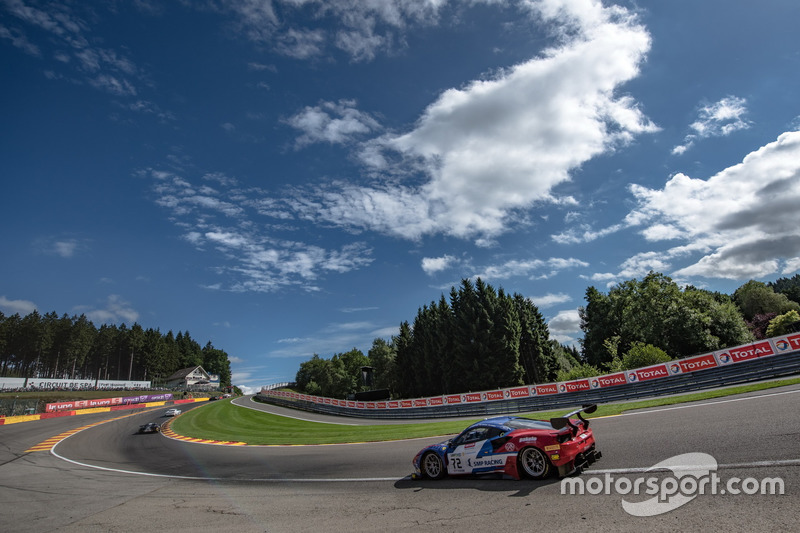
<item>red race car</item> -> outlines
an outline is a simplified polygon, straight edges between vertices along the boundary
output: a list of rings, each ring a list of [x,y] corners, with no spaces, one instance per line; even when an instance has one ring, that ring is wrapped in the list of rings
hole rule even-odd
[[[516,479],[523,477],[540,480],[556,470],[560,478],[580,471],[601,457],[601,452],[596,448],[594,436],[588,422],[580,413],[593,413],[597,406],[593,404],[548,421],[510,416],[489,418],[470,426],[455,438],[423,448],[414,458],[415,476],[439,480],[447,475],[501,473]]]

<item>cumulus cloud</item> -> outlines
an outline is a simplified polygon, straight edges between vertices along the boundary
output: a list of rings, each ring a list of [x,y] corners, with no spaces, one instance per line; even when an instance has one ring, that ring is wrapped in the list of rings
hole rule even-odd
[[[693,178],[681,173],[673,176],[660,191],[636,185],[630,188],[640,205],[635,212],[644,225],[643,235],[650,240],[678,240],[686,243],[662,252],[638,255],[629,262],[645,262],[659,271],[669,268],[671,259],[678,256],[701,255],[694,263],[676,271],[674,275],[737,279],[759,278],[776,274],[785,275],[797,270],[800,253],[800,212],[797,208],[800,202],[800,131],[783,133],[778,139],[747,155],[741,163],[727,168],[706,180]]]
[[[430,275],[448,268],[455,261],[455,257],[448,255],[434,258],[423,258],[421,264],[423,270],[426,274]]]
[[[581,333],[580,324],[580,317],[577,309],[562,310],[548,322],[548,328],[552,338],[563,344],[569,345],[576,343],[576,337]]]
[[[559,36],[559,44],[536,57],[460,88],[446,90],[426,109],[412,130],[401,134],[386,134],[365,144],[362,159],[374,165],[376,170],[391,175],[391,166],[417,170],[418,185],[385,183],[380,186],[363,187],[341,183],[314,191],[303,190],[295,206],[308,218],[350,228],[376,230],[411,240],[437,233],[482,241],[504,232],[517,211],[528,209],[537,203],[574,204],[572,197],[556,198],[553,188],[570,179],[570,172],[589,160],[632,140],[636,135],[657,130],[630,97],[616,95],[617,88],[636,76],[650,45],[650,37],[633,15],[620,8],[605,8],[598,2],[588,0],[581,2],[548,2],[532,4],[539,19],[555,28],[568,26],[570,31]]]
[[[117,324],[122,323],[133,324],[139,319],[139,313],[133,309],[130,303],[124,300],[118,295],[113,294],[108,296],[107,300],[101,308],[77,307],[76,311],[82,313],[91,321],[96,324]]]
[[[25,300],[11,300],[4,296],[0,296],[0,309],[7,315],[19,314],[21,316],[25,316],[36,310],[37,306],[33,302]]]
[[[541,308],[545,308],[550,307],[554,305],[565,303],[572,299],[569,295],[562,293],[552,294],[554,293],[549,293],[542,296],[537,296],[529,298],[537,307]]]
[[[502,263],[485,267],[477,274],[473,277],[479,277],[486,280],[499,279],[507,279],[513,277],[527,276],[533,279],[546,279],[551,277],[566,269],[585,267],[590,266],[587,262],[574,258],[551,258],[544,260],[540,259],[520,260],[512,260]]]
[[[351,100],[341,100],[337,102],[323,102],[316,106],[307,106],[300,112],[285,121],[290,125],[304,133],[295,141],[298,148],[317,142],[322,142],[334,144],[346,144],[358,136],[368,134],[380,129],[379,123],[368,114],[356,109],[356,102]]]
[[[746,100],[738,97],[728,96],[715,103],[700,107],[697,120],[690,125],[692,132],[685,137],[683,144],[677,146],[672,150],[673,154],[678,155],[682,154],[692,147],[697,140],[712,137],[726,136],[750,126],[750,122],[744,119],[744,115],[747,113]]]

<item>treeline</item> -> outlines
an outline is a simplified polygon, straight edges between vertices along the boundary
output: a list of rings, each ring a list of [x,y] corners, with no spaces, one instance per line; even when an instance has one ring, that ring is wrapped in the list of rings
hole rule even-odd
[[[161,385],[166,378],[180,369],[200,365],[210,374],[219,374],[221,386],[229,386],[231,378],[230,362],[227,353],[212,346],[210,341],[203,347],[191,337],[188,331],[175,334],[171,331],[163,334],[157,329],[143,329],[137,322],[130,326],[102,324],[98,329],[83,313],[79,316],[57,315],[54,311],[43,315],[34,311],[23,317],[18,314],[7,316],[0,312],[0,375],[8,377],[41,377],[59,379],[96,379],[150,381],[156,386]]]
[[[355,349],[325,360],[316,355],[309,361],[302,363],[296,377],[297,387],[307,393],[338,397],[369,388],[388,389],[397,397],[423,396],[511,386],[552,380],[562,365],[574,361],[577,353],[550,340],[547,324],[535,305],[528,299],[518,294],[510,295],[477,279],[474,283],[464,279],[459,288],[451,288],[449,300],[444,297],[420,308],[413,323],[403,322],[398,335],[389,342],[376,338],[367,356]],[[374,367],[374,383],[365,386],[361,381],[360,369],[363,365]]]
[[[787,294],[797,295],[792,288],[800,287],[800,276],[779,280],[773,284],[750,281],[739,287],[732,296],[689,286],[682,289],[669,277],[659,273],[651,272],[640,281],[635,279],[621,283],[604,293],[591,286],[587,289],[585,297],[587,304],[579,310],[583,333],[581,357],[585,363],[601,368],[611,363],[615,356],[627,353],[637,343],[655,346],[673,358],[707,352],[781,334],[799,319],[800,303],[789,298]]]
[[[664,274],[652,272],[641,280],[626,280],[604,293],[591,286],[586,290],[586,305],[578,310],[584,335],[580,348],[564,346],[549,337],[548,326],[532,301],[518,294],[508,294],[481,281],[463,280],[458,289],[452,288],[449,295],[420,308],[414,321],[401,323],[399,334],[388,341],[377,338],[366,356],[357,348],[325,360],[317,355],[301,364],[296,379],[298,389],[311,394],[342,398],[351,393],[371,389],[389,389],[394,397],[418,397],[565,380],[626,369],[710,351],[796,330],[800,316],[800,275],[767,283],[749,281],[730,295],[689,286],[682,288]],[[363,384],[361,370],[365,365],[374,368],[374,383]]]

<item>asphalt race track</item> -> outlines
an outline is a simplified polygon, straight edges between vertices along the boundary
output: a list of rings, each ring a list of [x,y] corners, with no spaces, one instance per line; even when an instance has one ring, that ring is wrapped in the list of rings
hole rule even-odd
[[[365,444],[285,447],[234,447],[182,442],[159,435],[136,435],[139,424],[163,420],[164,407],[120,418],[118,413],[93,414],[0,426],[0,501],[3,531],[272,531],[452,531],[496,529],[524,531],[572,527],[600,531],[797,531],[800,500],[800,385],[593,420],[592,424],[603,458],[579,477],[583,482],[608,480],[600,494],[561,494],[561,483],[556,479],[539,482],[475,477],[434,481],[410,479],[412,456],[431,439]],[[615,493],[613,482],[623,478],[633,481],[647,476],[669,488],[668,481],[685,479],[677,472],[646,473],[646,469],[673,456],[700,452],[709,454],[719,465],[715,473],[724,483],[734,478],[750,479],[750,493],[764,478],[781,478],[785,494],[693,494],[679,508],[653,516],[633,516],[623,509],[622,501],[641,502],[653,496]],[[367,421],[321,417],[306,412],[281,411],[296,417],[362,425]],[[55,436],[61,436],[52,451],[26,451]],[[246,406],[274,411],[279,409],[243,400]],[[85,429],[66,437],[75,428]]]

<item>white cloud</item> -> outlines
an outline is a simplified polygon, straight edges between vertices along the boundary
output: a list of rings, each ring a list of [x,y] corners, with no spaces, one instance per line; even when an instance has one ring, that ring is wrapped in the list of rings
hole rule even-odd
[[[577,309],[570,309],[561,311],[547,323],[552,338],[563,344],[574,344],[577,336],[581,333],[580,324],[580,317]]]
[[[126,323],[130,325],[136,322],[139,317],[139,313],[132,308],[130,303],[124,300],[118,295],[113,294],[108,296],[106,303],[102,309],[92,309],[84,307],[76,308],[76,311],[85,314],[87,318],[97,325]]]
[[[474,81],[461,88],[444,91],[423,113],[413,130],[401,135],[385,135],[365,144],[362,159],[388,175],[415,169],[424,178],[420,186],[385,184],[379,187],[362,187],[339,183],[314,191],[303,190],[294,206],[307,218],[354,229],[370,229],[410,239],[436,233],[484,241],[505,231],[517,210],[527,210],[537,203],[574,203],[574,199],[554,197],[552,188],[568,180],[570,172],[589,160],[631,140],[636,135],[657,130],[629,97],[615,97],[615,88],[635,77],[651,43],[649,36],[630,14],[619,8],[602,8],[599,2],[587,1],[580,3],[539,4],[539,17],[549,24],[570,26],[569,38],[535,58],[502,71],[488,79]]]
[[[564,293],[560,293],[554,294],[550,293],[542,296],[536,296],[529,298],[537,307],[541,308],[545,308],[550,307],[554,305],[561,304],[570,301],[572,298],[568,295]]]
[[[76,249],[78,248],[78,244],[76,240],[71,239],[69,240],[65,240],[57,241],[53,243],[53,253],[62,257],[67,258],[72,257],[75,253]]]
[[[337,102],[323,102],[313,107],[308,106],[302,111],[289,118],[286,122],[293,127],[304,133],[295,141],[298,148],[317,142],[325,142],[333,144],[343,144],[349,142],[359,135],[367,134],[380,129],[379,123],[366,113],[359,111],[355,108],[356,102],[351,100],[341,100]]]
[[[455,261],[455,257],[447,255],[435,258],[423,258],[421,262],[421,267],[426,274],[430,275],[448,268]]]
[[[256,42],[271,44],[277,52],[299,59],[308,59],[320,56],[331,45],[347,53],[353,61],[367,61],[373,59],[378,53],[391,51],[393,46],[402,46],[406,29],[410,26],[435,24],[441,9],[448,4],[449,0],[387,0],[375,2],[366,2],[359,0],[275,0],[271,2],[256,0],[223,0],[222,4],[234,15],[239,33]],[[312,16],[295,17],[300,8]],[[280,18],[276,13],[276,8],[281,13]]]
[[[135,96],[138,91],[135,84],[144,78],[140,70],[129,58],[113,49],[99,47],[94,44],[102,40],[93,38],[91,25],[87,22],[96,18],[95,12],[85,17],[80,14],[81,5],[73,6],[63,3],[55,3],[42,9],[21,1],[5,2],[5,9],[18,20],[32,27],[37,31],[47,32],[52,49],[48,51],[58,58],[59,63],[68,69],[72,68],[72,74],[91,86],[115,96]],[[11,33],[2,31],[0,26],[0,37],[10,38],[14,44],[32,54],[43,57],[47,54],[28,44],[21,29]],[[63,75],[51,72],[48,76],[52,79],[62,79]]]
[[[286,346],[268,353],[270,357],[300,357],[309,358],[315,354],[326,358],[338,353],[351,350],[354,346],[366,354],[375,338],[382,338],[387,339],[399,331],[399,326],[380,326],[368,321],[356,322],[333,323],[306,337],[281,339],[277,342]]]
[[[743,118],[747,111],[745,99],[732,96],[728,96],[713,104],[702,106],[699,110],[697,120],[689,126],[694,132],[687,135],[684,140],[684,144],[676,146],[672,152],[676,156],[684,153],[693,146],[696,140],[712,137],[726,136],[743,129],[749,128],[750,122]]]
[[[0,296],[0,309],[7,315],[19,314],[21,316],[25,316],[36,310],[37,306],[33,302],[25,300],[10,300],[4,296]]]
[[[40,57],[41,53],[39,47],[29,41],[25,35],[18,28],[9,28],[0,24],[0,39],[5,39],[10,41],[12,45],[22,50],[28,54],[33,56]]]
[[[633,264],[643,263],[657,271],[670,267],[668,260],[679,255],[702,254],[699,260],[676,271],[674,275],[737,279],[759,278],[779,273],[784,275],[797,269],[797,258],[800,254],[800,179],[800,132],[788,132],[779,136],[777,140],[747,155],[741,163],[730,167],[706,180],[692,178],[684,174],[674,175],[660,191],[632,185],[631,191],[640,203],[636,215],[644,226],[643,233],[649,240],[678,239],[687,243],[666,251],[639,254],[628,261],[624,268],[633,272],[643,270]]]
[[[88,248],[86,242],[72,237],[66,238],[48,237],[38,239],[34,242],[34,246],[39,253],[58,256],[67,259],[74,257],[78,251]]]
[[[153,178],[157,204],[169,210],[173,221],[184,230],[183,238],[198,249],[204,251],[211,249],[221,253],[228,261],[228,265],[217,268],[218,272],[231,278],[225,286],[228,290],[239,291],[270,292],[289,286],[297,286],[308,291],[319,290],[313,281],[328,273],[344,273],[364,267],[372,262],[371,249],[361,242],[355,242],[328,249],[318,246],[278,238],[273,234],[271,226],[257,223],[257,216],[290,217],[282,202],[259,198],[266,193],[256,189],[240,189],[236,180],[219,173],[205,174],[202,179],[220,184],[221,190],[205,185],[196,186],[184,177],[175,174],[149,169],[139,172],[140,176]],[[206,287],[219,289],[223,285],[215,284]]]
[[[535,259],[529,260],[511,260],[501,264],[484,267],[482,271],[472,277],[479,277],[485,280],[500,279],[507,279],[512,277],[525,276],[538,279],[546,279],[555,275],[563,270],[582,267],[588,267],[589,264],[581,260],[573,258],[550,258],[546,260]]]

